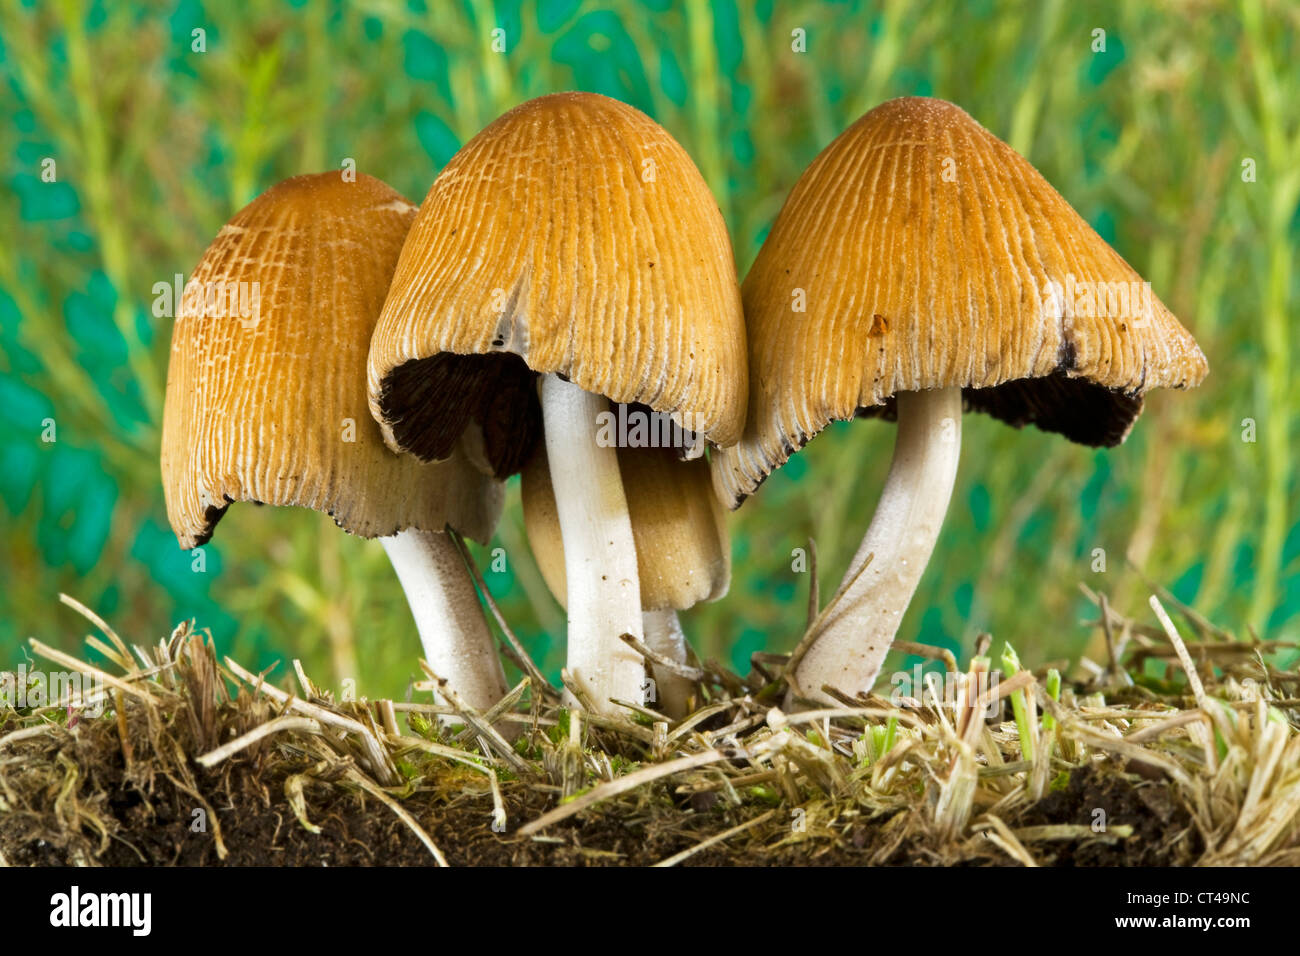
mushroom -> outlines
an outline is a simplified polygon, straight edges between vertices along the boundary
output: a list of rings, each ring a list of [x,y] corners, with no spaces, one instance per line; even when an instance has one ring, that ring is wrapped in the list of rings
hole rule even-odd
[[[563,92],[529,101],[500,117],[467,143],[434,181],[406,242],[372,344],[367,376],[371,408],[389,446],[437,461],[460,439],[476,449],[476,459],[499,478],[521,470],[544,435],[565,549],[569,671],[596,709],[610,710],[609,699],[640,700],[643,659],[619,638],[624,632],[643,637],[635,545],[615,447],[598,441],[598,417],[613,403],[638,403],[718,445],[735,442],[741,433],[747,385],[743,320],[730,241],[716,203],[687,153],[663,128],[630,106],[598,95]]]
[[[243,500],[326,511],[347,532],[382,541],[406,593],[431,667],[475,708],[488,708],[505,694],[504,675],[472,582],[445,528],[449,525],[486,543],[501,513],[502,488],[458,451],[437,465],[389,452],[367,410],[364,370],[371,334],[416,208],[382,182],[364,174],[347,183],[337,172],[293,177],[270,188],[234,216],[205,251],[186,290],[173,333],[164,413],[161,468],[169,520],[184,550],[206,544],[230,503]]]
[[[744,439],[713,457],[715,488],[733,509],[829,422],[869,414],[898,419],[894,459],[875,515],[841,585],[845,590],[790,668],[794,690],[824,701],[826,684],[852,696],[870,689],[926,565],[947,508],[958,463],[962,408],[985,412],[1016,427],[1030,424],[1088,446],[1113,446],[1122,442],[1142,409],[1142,394],[1153,387],[1195,387],[1207,372],[1206,360],[1193,339],[1135,272],[1069,205],[1026,160],[950,102],[905,97],[885,103],[862,117],[816,158],[792,190],[743,285],[752,383]],[[804,297],[807,312],[792,309]]]
[[[703,458],[681,461],[671,448],[619,448],[618,463],[632,529],[639,580],[645,646],[674,663],[687,663],[687,643],[676,612],[725,596],[730,581],[730,552],[724,512],[713,490],[708,465]],[[521,497],[527,538],[549,590],[563,607],[566,603],[567,588],[562,533],[545,449],[540,447],[521,475]],[[657,694],[649,702],[669,717],[680,718],[689,713],[696,684],[669,667],[656,663],[650,666]]]

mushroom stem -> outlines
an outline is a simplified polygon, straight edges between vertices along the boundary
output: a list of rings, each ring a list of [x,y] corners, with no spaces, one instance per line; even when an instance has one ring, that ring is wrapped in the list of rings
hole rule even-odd
[[[447,534],[408,528],[391,536],[380,538],[402,586],[418,629],[428,665],[470,706],[483,712],[499,702],[507,690],[502,666],[475,589],[456,546]]]
[[[870,691],[926,566],[946,514],[959,461],[962,403],[960,387],[897,393],[897,436],[891,467],[874,516],[842,584],[847,590],[824,620],[819,632],[796,667],[795,679],[802,694],[812,700],[834,702],[820,689],[827,684],[850,696]]]
[[[564,550],[568,620],[567,664],[571,675],[598,711],[610,713],[620,710],[609,702],[610,697],[641,704],[644,693],[644,660],[620,638],[626,632],[643,639],[640,589],[633,534],[615,446],[603,447],[597,442],[598,416],[609,409],[607,400],[548,373],[541,382],[541,400],[546,448]]]
[[[646,647],[662,656],[678,663],[685,664],[687,660],[687,643],[676,611],[671,607],[660,610],[647,610],[643,614]],[[651,674],[655,682],[656,700],[650,702],[658,711],[674,719],[686,716],[690,705],[690,699],[695,690],[693,682],[659,665],[651,664]]]

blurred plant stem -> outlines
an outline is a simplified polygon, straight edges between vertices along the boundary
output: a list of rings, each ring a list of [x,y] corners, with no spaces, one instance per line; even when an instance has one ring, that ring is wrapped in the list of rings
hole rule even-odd
[[[905,0],[887,0],[879,10],[879,26],[870,37],[870,55],[866,63],[866,77],[859,85],[855,84],[850,111],[854,120],[880,103],[894,85],[898,65],[904,51],[904,27],[913,23],[918,12],[913,4]],[[838,135],[839,129],[831,134]]]
[[[565,633],[566,624],[563,612],[551,595],[527,545],[526,537],[521,526],[522,522],[521,512],[513,508],[510,513],[504,516],[497,531],[508,555],[516,555],[513,569],[531,605],[535,616],[544,631],[558,639]]]
[[[711,5],[707,0],[688,0],[686,8],[689,37],[690,60],[694,75],[698,81],[692,92],[694,142],[697,153],[695,157],[705,180],[711,189],[724,218],[730,222],[730,191],[719,142],[720,124],[720,110],[718,92],[722,85],[719,74]]]
[[[749,108],[749,116],[772,117],[780,115],[775,88],[775,76],[781,65],[779,57],[788,59],[786,49],[778,45],[784,39],[778,34],[770,45],[752,4],[740,4],[740,25],[743,47],[752,52],[742,67],[749,82],[752,98]],[[732,237],[739,275],[743,278],[757,251],[754,237],[759,228],[772,220],[779,207],[752,202],[733,204]],[[782,154],[760,149],[755,154],[752,165],[752,174],[757,180],[778,185],[777,158]]]
[[[340,681],[350,677],[361,683],[360,678],[356,633],[353,627],[353,606],[350,574],[345,574],[340,551],[342,532],[326,535],[320,546],[320,574],[322,601],[318,604],[322,618],[321,622],[328,639],[335,678]]]
[[[690,64],[694,75],[700,78],[701,84],[693,88],[689,101],[692,107],[693,133],[697,164],[715,196],[725,219],[730,221],[730,188],[721,144],[723,107],[718,93],[727,87],[720,75],[712,6],[707,0],[687,0],[686,10],[689,40]]]
[[[259,192],[259,171],[265,159],[266,145],[265,132],[268,128],[266,105],[273,86],[279,79],[281,58],[280,46],[275,45],[257,51],[255,62],[246,71],[243,105],[229,177],[230,208],[235,211],[250,202]]]
[[[482,64],[481,58],[460,57],[454,58],[449,68],[450,85],[454,93],[449,104],[453,114],[453,129],[462,145],[476,134],[491,118],[482,107],[479,94],[480,79],[485,69],[492,69]],[[487,50],[486,41],[476,37],[469,13],[458,5],[448,5],[444,9],[430,11],[428,31],[445,48],[480,49]]]
[[[301,152],[304,172],[324,171],[327,167],[326,150],[331,103],[335,92],[335,74],[329,61],[327,7],[322,4],[311,4],[307,12],[309,19],[305,30],[308,40],[306,45],[307,73],[310,91],[314,94],[307,97],[306,110],[302,124],[302,139]]]
[[[512,74],[507,68],[507,58],[513,47],[523,40],[519,37],[510,37],[503,34],[501,38],[505,50],[499,52],[493,49],[492,31],[499,28],[490,0],[470,0],[471,22],[469,29],[471,41],[482,44],[487,51],[482,59],[484,64],[483,75],[487,93],[494,115],[504,113],[517,104],[515,100]]]
[[[1044,86],[1060,75],[1058,71],[1033,70],[1025,82],[1021,85],[1011,117],[1009,132],[1006,141],[1015,149],[1032,160],[1034,139],[1046,91]],[[1035,48],[1041,52],[1056,34],[1063,5],[1062,0],[1049,0],[1038,7],[1039,29]]]
[[[1267,251],[1260,275],[1263,291],[1261,342],[1265,366],[1264,387],[1265,413],[1262,434],[1265,456],[1263,521],[1256,564],[1257,574],[1249,619],[1264,633],[1276,602],[1284,541],[1288,531],[1288,492],[1292,477],[1290,457],[1292,354],[1288,312],[1293,255],[1288,236],[1300,196],[1300,130],[1286,131],[1287,118],[1295,119],[1294,99],[1284,102],[1277,71],[1263,26],[1260,0],[1243,0],[1241,10],[1263,141],[1265,164],[1261,174],[1267,198],[1260,209]]]
[[[68,76],[76,103],[77,132],[76,141],[81,148],[83,165],[81,176],[95,226],[105,272],[116,294],[111,317],[126,345],[128,362],[133,372],[149,419],[155,422],[161,421],[162,381],[151,355],[141,338],[133,316],[134,290],[130,279],[129,242],[123,228],[125,221],[119,207],[121,184],[114,182],[108,135],[104,114],[98,102],[97,85],[84,27],[85,11],[80,0],[61,0],[59,10],[67,39]]]

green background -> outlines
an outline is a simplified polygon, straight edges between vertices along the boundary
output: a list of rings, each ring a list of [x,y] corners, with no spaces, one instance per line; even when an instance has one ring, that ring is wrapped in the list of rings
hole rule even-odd
[[[886,98],[913,93],[951,98],[1023,153],[1146,278],[1204,346],[1212,372],[1198,391],[1155,393],[1127,444],[1100,452],[970,415],[953,508],[901,635],[966,652],[980,630],[1015,640],[1027,662],[1097,651],[1078,582],[1108,591],[1117,607],[1141,614],[1147,589],[1125,559],[1236,633],[1296,638],[1300,620],[1300,537],[1290,456],[1296,436],[1293,323],[1300,172],[1300,6],[1293,3],[973,3],[499,2],[20,4],[4,0],[0,24],[0,218],[0,667],[15,667],[28,637],[76,649],[86,625],[56,599],[64,590],[100,612],[130,641],[154,642],[187,616],[210,628],[220,649],[257,668],[298,655],[320,684],[355,675],[367,695],[402,694],[419,646],[381,547],[340,533],[325,516],[298,510],[234,506],[208,550],[207,573],[195,573],[167,527],[156,461],[170,322],[152,317],[153,285],[189,271],[225,219],[273,182],[299,172],[339,168],[346,158],[418,200],[456,149],[496,115],[530,97],[565,88],[600,92],[629,102],[661,121],[695,158],[729,223],[742,276],[799,172],[844,126]],[[734,583],[726,600],[687,614],[686,628],[702,652],[744,670],[753,650],[789,650],[801,627],[809,576],[792,571],[792,551],[817,538],[823,595],[832,591],[868,521],[892,451],[892,425],[866,421],[833,426],[775,476],[734,518]],[[514,480],[498,539],[507,568],[485,576],[513,624],[552,675],[563,661],[563,622],[524,545]],[[506,53],[491,52],[493,29],[505,30]],[[57,182],[41,181],[45,158],[55,159]],[[1095,548],[1106,549],[1107,571],[1093,571]],[[805,30],[806,52],[792,50],[795,29]],[[1243,419],[1255,421],[1255,442],[1243,441]],[[206,52],[192,50],[197,28],[205,30]],[[58,441],[41,440],[51,418]]]

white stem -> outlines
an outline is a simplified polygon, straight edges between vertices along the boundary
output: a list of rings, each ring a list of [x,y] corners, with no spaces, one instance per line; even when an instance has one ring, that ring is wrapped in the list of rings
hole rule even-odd
[[[871,562],[858,576],[822,624],[820,632],[796,668],[795,679],[803,695],[824,702],[834,701],[820,689],[827,684],[850,696],[870,691],[928,562],[948,508],[960,456],[961,390],[956,387],[897,394],[897,437],[891,468],[870,526],[844,580],[850,581],[871,554]]]
[[[671,608],[659,610],[647,610],[643,614],[646,647],[675,662],[685,664],[687,660],[687,643],[676,611]],[[655,682],[657,700],[650,703],[654,708],[667,716],[675,719],[687,716],[692,694],[696,691],[694,683],[660,665],[651,664],[651,674]]]
[[[640,703],[644,695],[644,658],[620,639],[624,632],[643,637],[639,581],[633,535],[615,447],[602,447],[597,441],[598,415],[609,410],[607,401],[551,374],[542,380],[541,399],[546,447],[564,550],[567,588],[568,635],[567,658],[569,672],[599,712],[618,712],[610,698]]]
[[[407,529],[392,536],[380,538],[403,588],[417,626],[426,659],[435,674],[447,680],[449,685],[467,704],[481,712],[498,703],[507,691],[503,670],[472,580],[451,537],[443,533]]]

